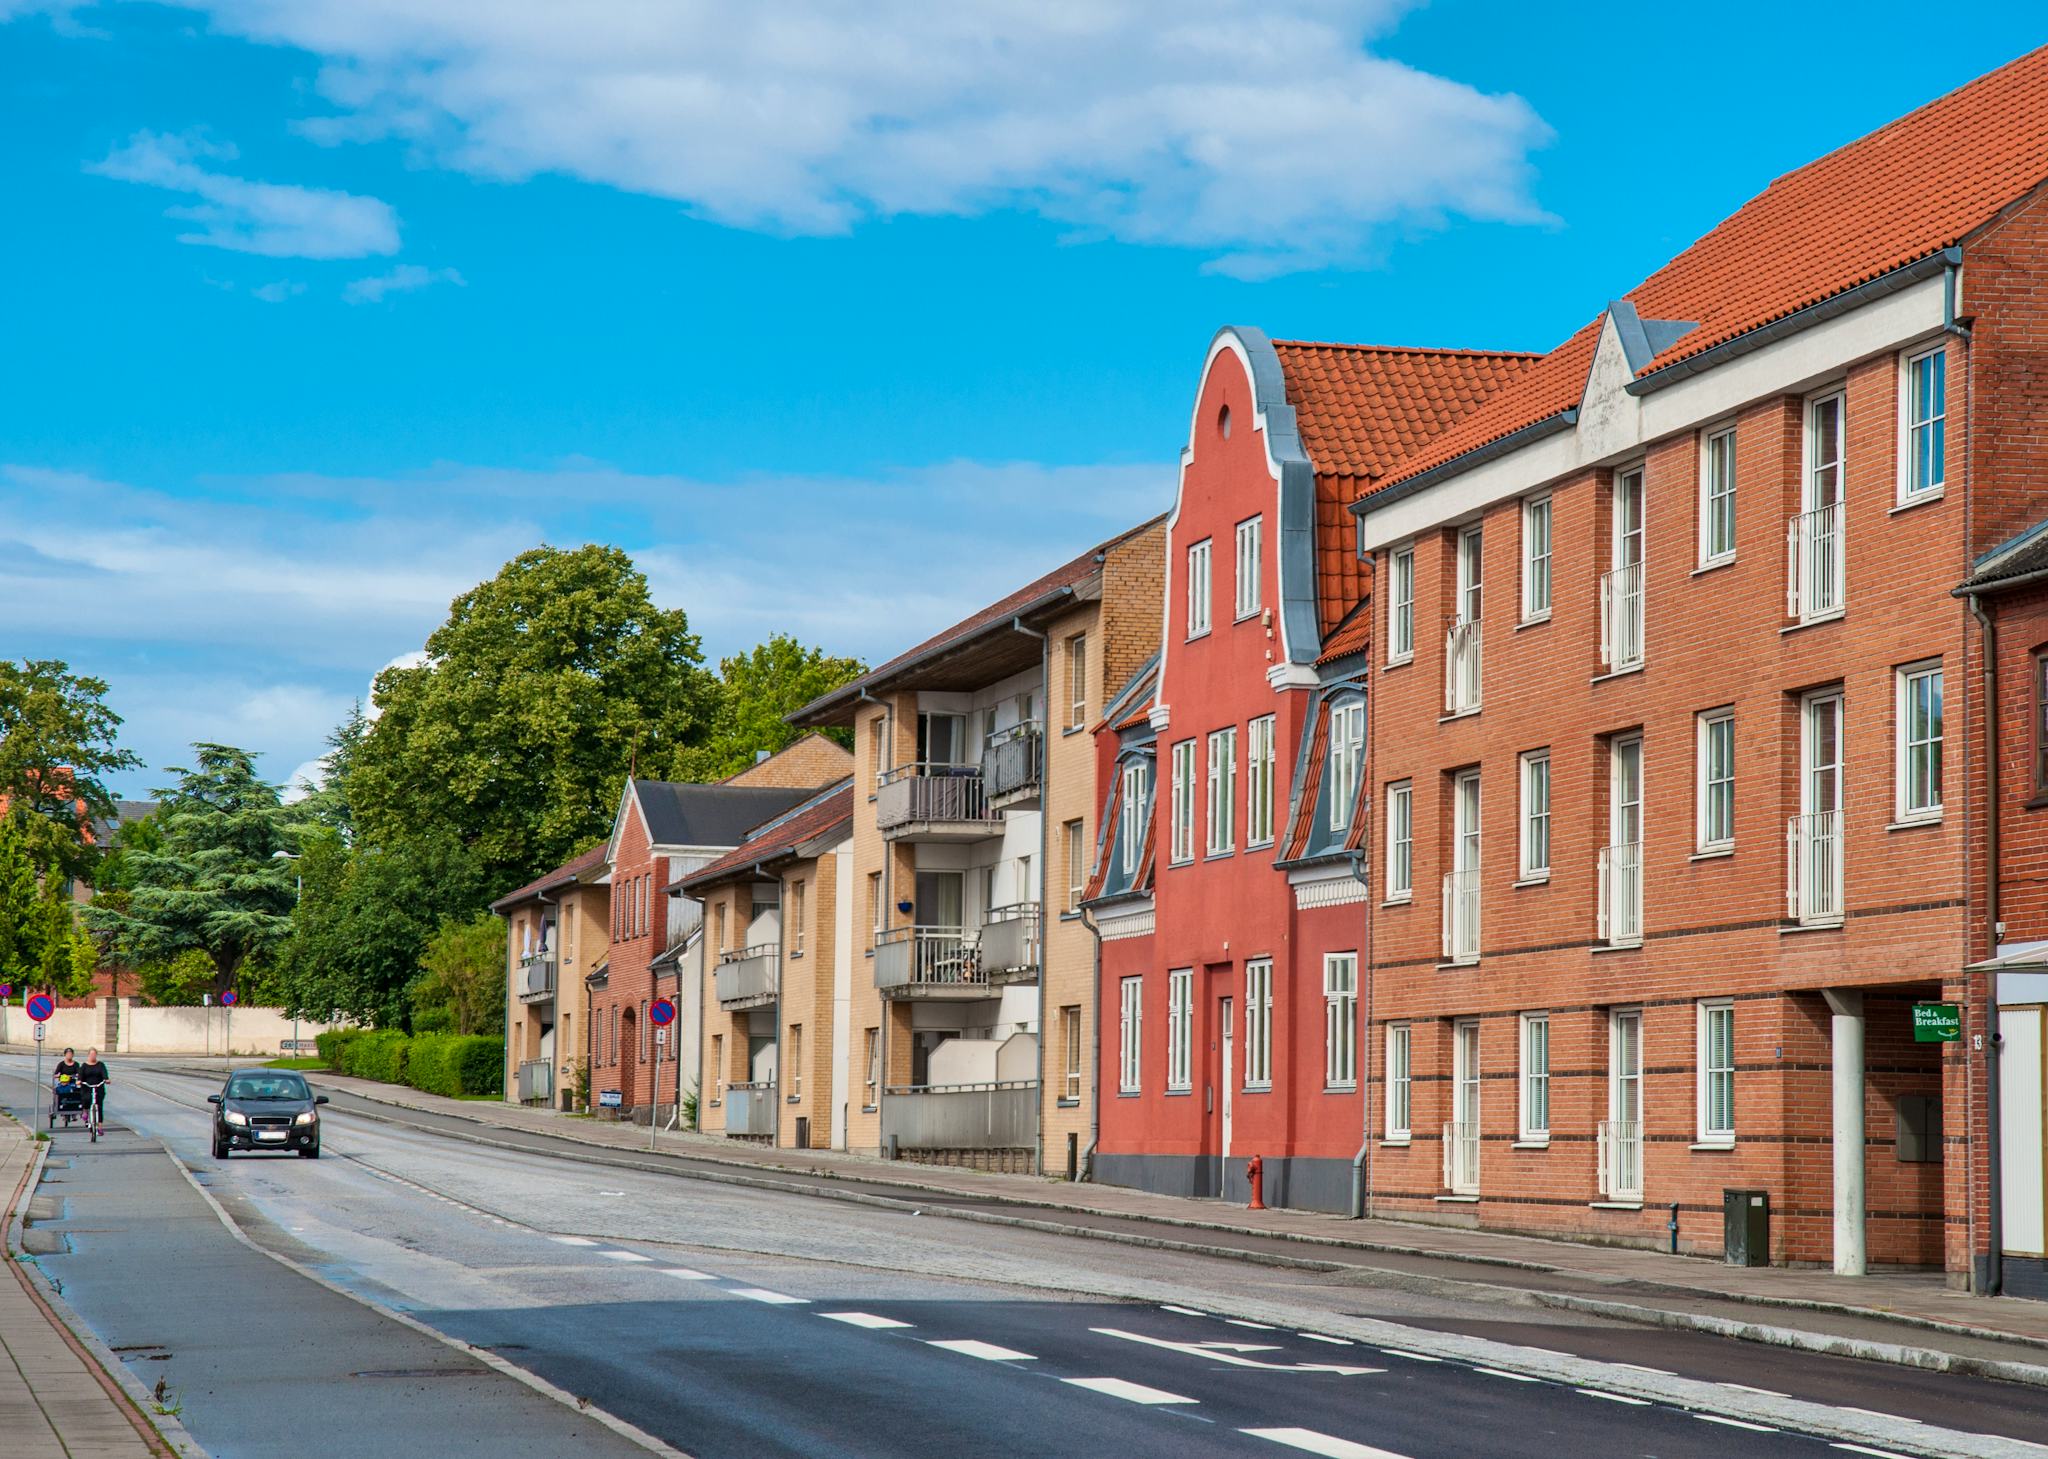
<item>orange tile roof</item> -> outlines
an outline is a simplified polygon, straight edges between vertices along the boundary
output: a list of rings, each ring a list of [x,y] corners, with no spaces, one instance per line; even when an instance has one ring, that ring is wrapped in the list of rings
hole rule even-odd
[[[1364,650],[1370,644],[1372,616],[1365,603],[1361,602],[1340,622],[1339,626],[1325,636],[1323,651],[1317,661],[1318,665],[1323,665]]]
[[[774,859],[852,820],[852,782],[848,779],[792,809],[789,813],[758,828],[740,846],[684,877],[680,884],[687,890],[708,886],[738,871],[750,871],[757,862]]]
[[[1363,596],[1366,586],[1348,506],[1388,471],[1473,412],[1529,367],[1537,356],[1511,352],[1366,346],[1277,340],[1272,343],[1279,358],[1305,450],[1315,469],[1319,624],[1326,632]]]
[[[1957,243],[2048,178],[2048,48],[2044,46],[1797,170],[1786,174],[1626,295],[1644,320],[1685,320],[1698,325],[1655,356],[1650,371],[1674,364]],[[1376,483],[1374,490],[1406,479],[1579,404],[1604,314],[1571,336],[1511,386]]]

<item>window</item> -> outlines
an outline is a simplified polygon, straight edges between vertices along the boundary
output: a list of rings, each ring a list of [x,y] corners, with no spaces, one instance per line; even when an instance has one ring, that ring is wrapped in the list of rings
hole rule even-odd
[[[2033,789],[2035,796],[2048,796],[2048,649],[2037,649],[2031,659],[2031,678],[2033,697],[2032,729]]]
[[[1727,428],[1707,435],[1702,445],[1701,474],[1700,560],[1702,566],[1726,561],[1736,554],[1736,524],[1735,429]]]
[[[1602,658],[1609,671],[1619,672],[1639,667],[1644,659],[1645,535],[1644,470],[1641,466],[1615,474],[1611,503],[1612,533],[1610,569],[1601,582]]]
[[[1841,500],[1844,397],[1838,392],[1808,401],[1805,440],[1804,508],[1810,512],[1836,504]]]
[[[1838,922],[1842,915],[1843,870],[1841,813],[1842,795],[1842,698],[1838,689],[1806,696],[1802,703],[1801,728],[1800,814],[1793,819],[1788,840],[1792,861],[1788,871],[1789,912],[1801,924]]]
[[[1548,1141],[1550,1128],[1549,1107],[1550,1060],[1548,1014],[1523,1014],[1520,1021],[1520,1138],[1525,1141]]]
[[[1245,1027],[1246,1043],[1244,1067],[1244,1084],[1247,1089],[1269,1089],[1271,1082],[1272,963],[1270,959],[1257,959],[1247,962],[1245,972]]]
[[[1270,715],[1251,721],[1247,727],[1247,846],[1270,844],[1274,838],[1275,733],[1276,719]]]
[[[1355,805],[1363,763],[1365,732],[1365,708],[1363,700],[1353,697],[1335,703],[1330,712],[1329,767],[1329,818],[1332,831],[1342,831],[1349,826]]]
[[[1609,945],[1630,946],[1641,943],[1642,934],[1643,743],[1639,734],[1615,737],[1609,745],[1609,842],[1600,859],[1600,935]]]
[[[1411,1032],[1408,1024],[1389,1024],[1386,1028],[1386,1136],[1389,1140],[1408,1141],[1411,1133]]]
[[[1477,770],[1457,774],[1452,784],[1453,865],[1445,880],[1443,918],[1443,950],[1446,960],[1455,963],[1477,962],[1480,946],[1480,779]]]
[[[646,1017],[648,1000],[642,999],[639,1004],[639,1015],[636,1021],[636,1057],[638,1062],[644,1063],[648,1060],[652,1028]]]
[[[713,929],[714,935],[713,952],[721,954],[727,950],[726,928],[727,924],[727,905],[722,900],[713,908]]]
[[[1060,1024],[1062,1035],[1063,1098],[1070,1101],[1079,1101],[1082,1090],[1082,1011],[1080,1005],[1066,1005],[1060,1009]]]
[[[799,880],[789,884],[788,895],[786,943],[792,956],[801,956],[805,948],[805,910],[806,882]]]
[[[1387,872],[1386,895],[1388,900],[1407,900],[1412,894],[1412,846],[1413,832],[1412,809],[1412,783],[1404,781],[1388,785],[1386,794]]]
[[[724,1059],[724,1035],[713,1035],[711,1039],[711,1066],[713,1078],[712,1103],[721,1103],[726,1084],[726,1069]]]
[[[1698,1006],[1698,1137],[1701,1143],[1732,1143],[1735,1135],[1734,1112],[1735,1061],[1734,1056],[1733,1005],[1729,1000],[1702,1001]]]
[[[1171,857],[1176,863],[1193,859],[1196,758],[1196,742],[1191,739],[1176,743],[1172,750]]]
[[[1389,557],[1389,588],[1388,663],[1405,662],[1412,658],[1414,647],[1414,548],[1410,546],[1395,550]]]
[[[1169,972],[1168,1033],[1168,1056],[1166,1086],[1170,1091],[1185,1091],[1191,1089],[1192,1001],[1193,974],[1191,969],[1180,969]]]
[[[1463,1020],[1453,1025],[1452,1126],[1446,1131],[1445,1186],[1454,1194],[1477,1194],[1479,1187],[1479,1163],[1481,1151],[1481,1125],[1480,1024],[1475,1020]]]
[[[1544,495],[1524,503],[1522,520],[1523,538],[1522,611],[1524,621],[1539,620],[1550,616],[1552,599],[1552,499]]]
[[[1210,630],[1211,610],[1211,542],[1206,539],[1189,547],[1187,555],[1187,578],[1186,637],[1193,638],[1205,634]]]
[[[1075,819],[1064,823],[1063,837],[1067,884],[1066,911],[1072,913],[1079,912],[1085,893],[1088,871],[1083,820]]]
[[[1120,981],[1120,1070],[1119,1088],[1121,1092],[1134,1093],[1140,1090],[1141,1017],[1142,1013],[1142,978],[1126,977]]]
[[[1066,654],[1068,685],[1068,709],[1067,724],[1069,728],[1078,729],[1085,727],[1087,720],[1087,652],[1085,635],[1077,634],[1067,639]]]
[[[1140,858],[1146,809],[1146,778],[1144,764],[1131,761],[1124,766],[1121,782],[1121,805],[1118,828],[1119,860],[1121,870],[1127,877],[1135,874]]]
[[[863,1094],[864,1108],[874,1109],[878,1102],[880,1066],[880,1031],[878,1027],[867,1027],[864,1032],[863,1042],[864,1052],[863,1060],[865,1068]]]
[[[870,943],[871,947],[875,944],[886,927],[886,905],[883,893],[883,878],[881,872],[869,873],[867,878]]]
[[[1788,611],[1797,620],[1808,621],[1837,613],[1844,607],[1843,476],[1844,397],[1839,392],[1807,401],[1801,515],[1794,520],[1790,536]]]
[[[1208,794],[1207,813],[1208,829],[1207,852],[1212,855],[1228,853],[1234,847],[1237,762],[1237,729],[1233,726],[1211,733],[1208,738]]]
[[[1937,663],[1905,667],[1898,672],[1897,744],[1898,748],[1896,815],[1899,821],[1937,818],[1941,815],[1943,799],[1943,694],[1942,667]]]
[[[1549,750],[1528,752],[1521,757],[1521,856],[1520,875],[1524,880],[1547,876],[1550,869],[1551,841],[1551,764]]]
[[[1352,952],[1325,954],[1323,961],[1323,988],[1326,1005],[1326,1087],[1348,1089],[1356,1085],[1357,954]]]
[[[787,1029],[784,1061],[787,1071],[785,1085],[788,1099],[793,1102],[801,1101],[803,1089],[803,1024],[790,1024]]]
[[[1255,517],[1237,525],[1236,533],[1235,617],[1242,619],[1257,614],[1261,607],[1260,561],[1261,557],[1261,518]]]
[[[1901,500],[1940,490],[1945,482],[1945,348],[1938,347],[1910,357],[1905,363],[1902,397]]]
[[[1475,623],[1481,618],[1483,580],[1483,528],[1476,524],[1464,529],[1459,533],[1456,566],[1457,618],[1460,623]]]
[[[922,711],[918,714],[917,745],[917,760],[925,765],[944,766],[967,763],[967,719],[964,714]]]
[[[888,748],[890,719],[886,712],[873,716],[869,721],[871,756],[871,773],[873,781],[878,782],[892,763]]]
[[[1698,848],[1703,851],[1721,849],[1733,845],[1735,804],[1734,727],[1733,710],[1723,709],[1701,714],[1698,723]]]
[[[1615,1010],[1609,1016],[1609,1087],[1608,1118],[1600,1132],[1600,1194],[1606,1199],[1628,1204],[1643,1200],[1642,1012],[1638,1010]]]

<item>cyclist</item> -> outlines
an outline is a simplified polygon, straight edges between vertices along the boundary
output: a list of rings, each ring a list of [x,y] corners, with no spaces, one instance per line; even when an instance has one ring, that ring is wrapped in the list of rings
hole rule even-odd
[[[96,1139],[103,1118],[106,1086],[109,1082],[109,1074],[106,1066],[100,1061],[99,1052],[96,1048],[88,1048],[85,1062],[78,1069],[78,1080],[89,1092],[91,1100],[90,1122]]]

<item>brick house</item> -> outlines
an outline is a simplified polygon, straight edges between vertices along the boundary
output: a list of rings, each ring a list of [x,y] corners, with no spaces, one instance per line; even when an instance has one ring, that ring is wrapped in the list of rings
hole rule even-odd
[[[608,949],[609,888],[605,880],[604,847],[599,845],[492,903],[491,908],[507,925],[507,989],[505,1099],[510,1102],[574,1109],[586,1051],[583,1040],[589,1017],[588,975],[605,966]]]

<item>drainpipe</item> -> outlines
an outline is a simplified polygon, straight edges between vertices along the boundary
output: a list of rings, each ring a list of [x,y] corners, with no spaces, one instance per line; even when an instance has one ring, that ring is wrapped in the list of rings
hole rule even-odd
[[[2000,857],[1999,774],[1997,715],[1996,629],[1978,594],[1971,593],[1967,603],[1980,628],[1985,715],[1986,779],[1985,841],[1987,861],[1986,926],[1990,956],[1996,958],[2000,940],[2000,908],[1998,874]],[[1996,1295],[2002,1290],[2002,1173],[1999,1146],[2002,1132],[1998,1062],[1999,1044],[1997,989],[1998,974],[1990,974],[1988,1027],[1984,1032],[1984,1075],[1986,1082],[1986,1152],[1988,1163],[1988,1248],[1984,1283],[1979,1295]]]
[[[1044,1104],[1047,1094],[1045,1079],[1045,1050],[1049,1029],[1046,1013],[1048,931],[1051,919],[1047,914],[1046,888],[1049,848],[1050,768],[1049,735],[1051,719],[1050,679],[1050,639],[1047,633],[1026,627],[1019,616],[1013,616],[1012,630],[1041,641],[1041,694],[1044,708],[1041,723],[1040,807],[1041,835],[1037,866],[1040,877],[1040,959],[1038,985],[1038,1034],[1036,1052],[1039,1097],[1035,1120],[1037,1174],[1044,1176]]]
[[[1355,1071],[1358,1075],[1362,1106],[1361,1144],[1352,1161],[1350,1215],[1354,1219],[1364,1219],[1369,1215],[1370,1195],[1370,1175],[1369,1158],[1373,1127],[1370,1097],[1372,978],[1370,971],[1370,875],[1366,868],[1366,853],[1360,849],[1348,852],[1351,876],[1367,889],[1366,936],[1362,941],[1357,975],[1364,985]]]

